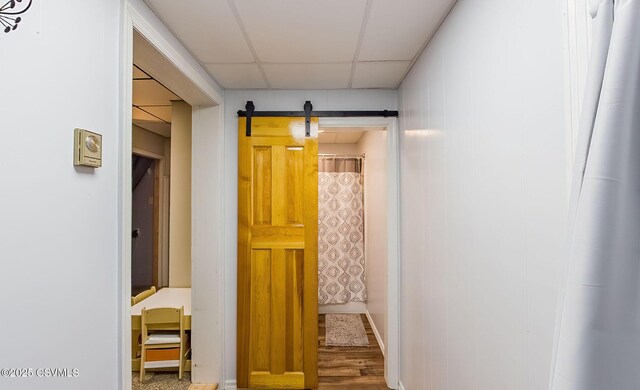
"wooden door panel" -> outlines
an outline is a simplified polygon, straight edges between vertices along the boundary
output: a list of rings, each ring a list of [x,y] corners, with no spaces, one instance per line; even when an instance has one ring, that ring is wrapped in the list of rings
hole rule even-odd
[[[244,130],[245,121],[242,117],[239,122],[238,299],[238,387],[267,388],[313,388],[317,386],[317,119],[313,120],[312,137],[304,137],[304,118],[253,118],[252,137],[246,137]]]

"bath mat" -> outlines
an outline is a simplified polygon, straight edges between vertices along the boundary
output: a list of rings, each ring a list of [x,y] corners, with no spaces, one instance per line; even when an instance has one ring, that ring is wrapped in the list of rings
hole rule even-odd
[[[328,346],[369,346],[369,341],[360,314],[345,314],[331,313],[326,315],[325,320],[326,333],[325,344]]]

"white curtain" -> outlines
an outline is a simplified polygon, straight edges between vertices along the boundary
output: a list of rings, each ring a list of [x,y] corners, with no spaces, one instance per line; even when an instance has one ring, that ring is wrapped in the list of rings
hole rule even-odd
[[[599,0],[590,2],[590,11],[593,18],[593,45],[575,162],[570,222],[570,255],[564,293],[560,308],[551,385],[552,390],[640,390],[640,0]]]
[[[363,189],[361,181],[361,174],[357,172],[319,172],[318,248],[319,252],[318,261],[318,298],[320,304],[341,304],[351,302],[366,302],[366,279],[364,249],[364,222]]]

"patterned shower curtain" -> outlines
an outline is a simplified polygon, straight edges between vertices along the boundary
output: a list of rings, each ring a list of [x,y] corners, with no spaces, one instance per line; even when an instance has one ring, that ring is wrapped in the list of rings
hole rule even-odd
[[[318,247],[319,251],[318,264],[318,295],[320,304],[340,304],[350,302],[366,302],[366,290],[364,248],[364,218],[362,172],[362,158],[353,158],[320,157],[319,166],[319,206]]]

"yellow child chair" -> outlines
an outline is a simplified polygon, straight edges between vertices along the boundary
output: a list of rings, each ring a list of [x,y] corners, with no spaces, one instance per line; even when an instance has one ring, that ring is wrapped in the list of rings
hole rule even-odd
[[[159,308],[149,309],[143,308],[141,312],[141,324],[142,332],[140,371],[140,382],[144,381],[146,369],[173,367],[178,367],[178,373],[179,379],[182,379],[183,371],[186,361],[186,357],[189,351],[187,347],[187,338],[184,326],[184,307],[178,308]]]
[[[131,304],[132,306],[152,295],[156,293],[156,288],[157,287],[153,286],[151,288],[140,293],[134,297],[131,298]]]

